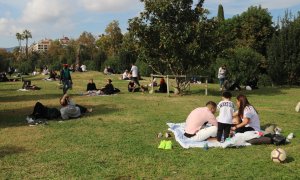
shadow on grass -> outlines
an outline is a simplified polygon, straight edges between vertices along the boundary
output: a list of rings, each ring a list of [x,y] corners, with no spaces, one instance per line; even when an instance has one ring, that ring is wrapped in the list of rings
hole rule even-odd
[[[0,113],[0,126],[1,128],[12,127],[27,126],[28,124],[26,120],[27,116],[32,113],[34,107],[30,107],[32,108],[27,108],[8,110],[1,110]],[[120,110],[120,109],[114,106],[106,105],[98,105],[96,106],[91,106],[93,107],[85,106],[88,108],[93,108],[93,112],[84,114],[84,115],[80,117],[81,119],[87,117],[100,116],[98,115],[110,114]],[[59,121],[63,119],[52,119],[54,120],[49,120],[52,121]],[[61,108],[59,107],[54,107],[59,109]],[[52,108],[52,105],[48,107]],[[43,105],[47,106],[46,104]],[[72,120],[74,119],[69,119]]]
[[[264,87],[262,88],[250,91],[245,90],[237,91],[230,91],[234,97],[240,94],[250,95],[254,94],[257,95],[268,96],[272,96],[280,94],[284,94],[285,93],[281,90],[288,89],[290,88],[276,88],[268,87]],[[221,91],[218,89],[208,89],[208,95],[213,96],[222,96],[222,91]],[[205,94],[205,90],[203,89],[198,89],[196,90],[192,90],[186,94],[189,95],[194,95],[196,94],[203,95]]]
[[[26,151],[25,148],[11,145],[7,145],[7,146],[0,147],[0,158],[2,158],[8,155],[10,155],[24,152]]]
[[[12,102],[27,101],[36,100],[59,99],[61,97],[61,93],[59,94],[26,94],[21,92],[22,94],[10,96],[0,97],[0,102]]]

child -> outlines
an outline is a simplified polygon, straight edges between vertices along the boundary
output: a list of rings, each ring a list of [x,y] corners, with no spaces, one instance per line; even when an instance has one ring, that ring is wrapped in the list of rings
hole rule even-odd
[[[230,101],[232,95],[229,91],[225,91],[222,95],[222,100],[217,106],[218,111],[219,109],[219,116],[217,117],[218,123],[217,139],[220,143],[222,137],[223,131],[224,133],[224,140],[229,137],[230,129],[231,129],[233,116],[234,110],[234,103]]]

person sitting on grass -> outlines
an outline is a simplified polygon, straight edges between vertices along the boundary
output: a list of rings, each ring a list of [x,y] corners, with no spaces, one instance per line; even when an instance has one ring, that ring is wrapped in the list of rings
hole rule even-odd
[[[131,92],[139,92],[140,90],[140,89],[135,83],[133,80],[129,80],[131,81],[128,83],[128,91]]]
[[[93,79],[90,79],[87,85],[86,92],[81,94],[82,95],[97,95],[97,93],[98,89],[96,87],[95,82],[94,84]]]
[[[155,90],[156,93],[167,93],[167,85],[164,79],[165,78],[161,78],[159,86],[159,90]]]
[[[129,80],[130,78],[129,77],[129,73],[127,69],[126,69],[124,73],[122,75],[121,79],[124,80]]]
[[[112,83],[112,80],[111,79],[107,79],[107,84],[96,93],[99,95],[110,95],[115,93],[115,89]]]
[[[73,118],[77,118],[84,114],[88,112],[92,112],[92,108],[88,109],[84,107],[74,103],[71,99],[68,94],[64,94],[62,98],[60,99],[60,103],[62,107],[60,110],[61,116],[61,118],[65,120],[68,119]]]
[[[192,140],[199,141],[203,141],[209,138],[210,137],[216,137],[217,135],[217,126],[218,124],[216,119],[214,115],[216,111],[217,107],[216,103],[212,101],[210,101],[206,103],[206,107],[200,107],[193,110],[188,116],[186,120],[184,136],[191,139]],[[206,127],[205,125],[208,121],[212,126]]]
[[[238,113],[234,120],[236,124],[235,126],[230,129],[238,133],[243,133],[247,131],[260,131],[260,121],[257,110],[250,104],[246,96],[241,94],[237,96],[237,101]]]

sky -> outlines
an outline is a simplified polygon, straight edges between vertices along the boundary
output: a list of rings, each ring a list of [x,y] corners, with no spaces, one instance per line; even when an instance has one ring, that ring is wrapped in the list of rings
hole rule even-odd
[[[86,31],[91,33],[96,36],[103,34],[108,24],[114,20],[118,21],[123,33],[125,33],[128,26],[128,19],[138,16],[143,9],[143,4],[138,0],[0,0],[0,48],[8,48],[18,46],[18,42],[15,35],[18,32],[22,33],[26,29],[32,33],[32,39],[29,39],[29,44],[36,42],[42,39],[58,39],[64,36],[75,39],[79,37],[82,32]],[[216,16],[219,4],[223,4],[225,18],[230,18],[247,10],[248,7],[261,5],[263,8],[267,8],[273,17],[274,23],[278,17],[283,17],[286,10],[290,10],[295,15],[300,9],[300,0],[241,0],[206,0],[204,4],[204,8],[208,9],[211,17]]]

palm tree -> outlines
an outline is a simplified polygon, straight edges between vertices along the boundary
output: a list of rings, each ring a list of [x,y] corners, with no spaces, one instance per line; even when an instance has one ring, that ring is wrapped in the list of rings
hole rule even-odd
[[[18,41],[19,45],[19,52],[21,52],[21,42],[23,39],[23,38],[22,34],[18,32],[17,34],[16,32],[16,37]]]
[[[33,37],[32,36],[32,35],[30,31],[26,29],[23,31],[22,37],[23,35],[23,37],[26,41],[26,57],[28,60],[28,39]]]

